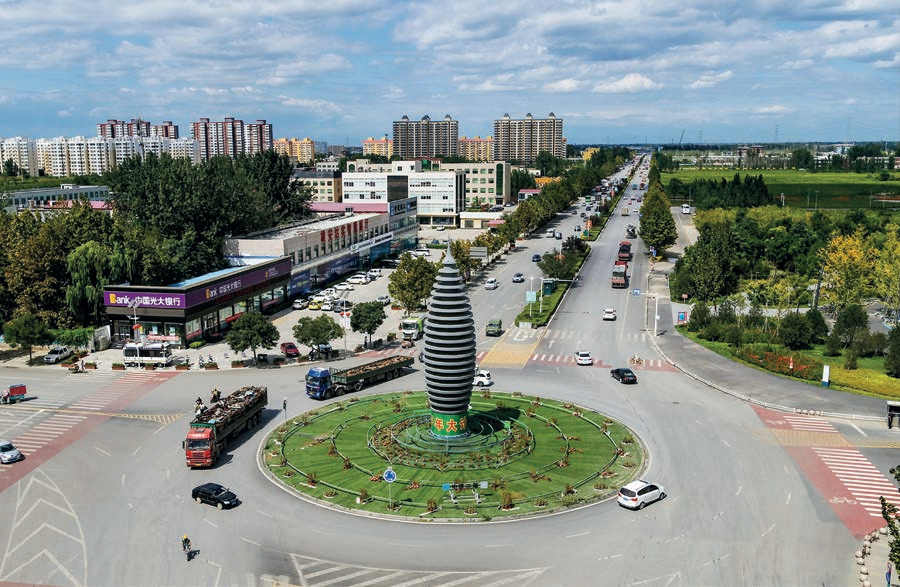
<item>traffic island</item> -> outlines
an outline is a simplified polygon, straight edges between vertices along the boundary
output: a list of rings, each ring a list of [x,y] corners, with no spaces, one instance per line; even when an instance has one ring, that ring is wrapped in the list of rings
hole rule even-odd
[[[638,477],[646,458],[636,437],[626,426],[602,414],[575,404],[515,393],[483,391],[473,395],[465,423],[449,418],[436,421],[424,392],[406,392],[345,399],[288,420],[267,439],[262,457],[273,478],[305,497],[337,509],[426,520],[481,520],[538,515],[612,497],[619,487]],[[434,428],[445,430],[449,426],[468,430],[464,438],[436,435]]]

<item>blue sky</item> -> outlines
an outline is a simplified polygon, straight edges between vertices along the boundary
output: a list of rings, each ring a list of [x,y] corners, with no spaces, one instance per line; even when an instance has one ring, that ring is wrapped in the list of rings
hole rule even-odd
[[[550,2],[534,0],[419,2],[356,0],[143,0],[0,0],[0,69],[0,137],[93,136],[100,121],[141,117],[154,123],[172,119],[187,136],[189,123],[203,117],[265,119],[273,124],[276,137],[309,137],[335,144],[359,145],[364,138],[389,134],[399,117],[440,119],[447,113],[459,122],[461,136],[491,135],[493,120],[503,115],[544,117],[551,112],[564,119],[564,133],[570,143],[677,142],[684,131],[684,142],[779,142],[900,140],[900,11],[896,0],[757,0],[746,2],[714,0],[593,2],[576,0]]]

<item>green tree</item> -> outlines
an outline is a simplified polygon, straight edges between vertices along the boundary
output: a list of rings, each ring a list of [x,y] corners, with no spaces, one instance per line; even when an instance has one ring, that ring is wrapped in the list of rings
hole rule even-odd
[[[105,315],[105,308],[103,300],[103,287],[108,284],[109,264],[108,253],[102,245],[95,241],[90,241],[73,250],[67,257],[67,267],[72,281],[66,290],[66,300],[70,311],[74,317],[76,323],[82,325],[101,324]]]
[[[325,314],[321,314],[315,318],[305,316],[299,319],[297,323],[293,327],[293,334],[298,343],[313,348],[344,336],[344,330],[329,316]]]
[[[389,295],[402,306],[407,314],[422,305],[430,294],[437,274],[438,268],[437,264],[432,263],[423,257],[414,257],[407,252],[402,255],[399,264],[389,277],[388,289]]]
[[[280,336],[278,329],[260,312],[248,311],[236,319],[224,338],[234,352],[240,352],[248,349],[252,350],[255,365],[257,361],[257,348],[269,349],[275,346]]]
[[[809,324],[811,332],[811,342],[816,343],[824,339],[828,336],[829,330],[828,326],[822,314],[818,309],[812,308],[805,314],[805,318]]]
[[[845,348],[851,346],[861,331],[868,331],[868,316],[863,307],[857,304],[852,304],[845,307],[839,312],[832,332],[839,337]]]
[[[464,280],[467,281],[471,278],[471,271],[477,268],[481,263],[480,259],[471,258],[470,251],[472,244],[469,240],[450,240],[448,248]],[[430,288],[428,293],[430,294]]]
[[[19,175],[19,168],[17,164],[10,158],[3,162],[3,174],[8,177],[15,177]]]
[[[888,346],[884,363],[886,375],[896,378],[900,378],[900,327],[894,327],[890,332],[888,336]]]
[[[800,314],[796,312],[791,312],[781,319],[780,323],[778,336],[786,347],[792,350],[798,350],[808,348],[812,337],[812,331],[809,322]]]
[[[645,196],[641,211],[641,217],[639,223],[639,234],[646,245],[655,249],[657,255],[661,255],[664,250],[674,244],[677,240],[677,228],[670,209],[671,205],[661,185],[657,182],[652,183]]]
[[[358,304],[352,308],[350,324],[351,329],[357,332],[362,332],[368,335],[370,339],[380,326],[383,324],[387,317],[384,311],[384,306],[379,302],[373,301]]]
[[[893,565],[894,570],[900,568],[900,523],[898,523],[898,509],[893,503],[889,502],[882,496],[880,495],[881,511],[890,535],[888,559]],[[895,467],[890,469],[890,473],[894,477],[896,485],[900,485],[900,467]]]
[[[699,331],[707,327],[712,321],[710,309],[705,303],[696,303],[692,306],[688,322],[688,330],[695,332]]]
[[[14,298],[17,313],[32,313],[48,324],[57,327],[68,327],[72,325],[72,318],[63,294],[68,284],[67,277],[66,255],[60,243],[59,224],[46,223],[41,225],[36,233],[25,238],[11,252],[5,274],[7,285]]]
[[[14,319],[5,323],[3,329],[5,341],[13,348],[21,348],[29,352],[29,364],[33,360],[32,351],[34,346],[43,346],[52,343],[54,339],[52,332],[47,324],[31,313],[25,313]]]
[[[574,276],[577,268],[577,261],[573,251],[565,252],[561,252],[555,248],[550,252],[543,255],[541,261],[536,264],[549,279],[571,280]]]

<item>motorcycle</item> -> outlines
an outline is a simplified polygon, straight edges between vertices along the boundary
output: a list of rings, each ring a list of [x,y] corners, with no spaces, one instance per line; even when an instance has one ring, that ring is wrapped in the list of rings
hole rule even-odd
[[[183,550],[186,556],[187,561],[189,562],[192,560],[194,553],[190,540],[182,541]]]

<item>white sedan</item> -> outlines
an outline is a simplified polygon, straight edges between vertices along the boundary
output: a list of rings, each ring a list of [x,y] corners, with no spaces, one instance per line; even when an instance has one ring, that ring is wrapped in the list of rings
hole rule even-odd
[[[354,289],[353,285],[347,282],[342,282],[342,283],[335,284],[334,289],[338,291],[350,291],[354,290]]]
[[[593,365],[593,359],[591,353],[588,351],[580,350],[575,352],[575,359],[577,365],[589,366]]]
[[[602,320],[606,321],[607,320],[616,320],[617,316],[616,315],[616,310],[612,308],[607,308],[603,310],[602,316]]]

